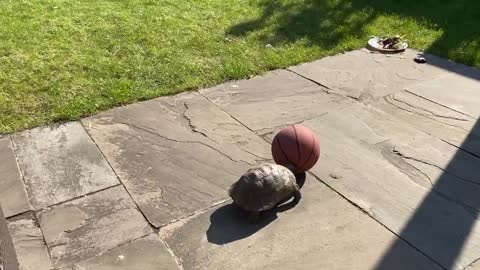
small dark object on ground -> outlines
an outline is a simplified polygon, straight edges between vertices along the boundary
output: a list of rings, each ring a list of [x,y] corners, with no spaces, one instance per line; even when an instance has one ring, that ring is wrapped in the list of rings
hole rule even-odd
[[[418,56],[414,58],[414,60],[416,63],[420,63],[421,64],[426,63],[426,59],[424,57]]]

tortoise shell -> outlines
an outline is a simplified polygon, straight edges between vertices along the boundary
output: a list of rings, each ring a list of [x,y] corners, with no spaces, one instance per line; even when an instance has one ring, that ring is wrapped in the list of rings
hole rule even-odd
[[[296,181],[295,175],[287,168],[280,165],[267,163],[250,169],[243,174],[238,181],[231,186],[228,192],[234,203],[236,205],[248,211],[257,212],[265,211],[274,207],[279,204],[284,202],[291,198],[296,192],[299,192],[299,187]]]

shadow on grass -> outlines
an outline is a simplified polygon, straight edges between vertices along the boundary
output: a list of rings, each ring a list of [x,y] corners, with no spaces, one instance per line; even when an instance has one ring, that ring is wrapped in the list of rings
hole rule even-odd
[[[441,35],[426,48],[425,52],[452,59],[470,65],[480,65],[480,10],[480,1],[474,0],[448,0],[444,1],[426,0],[413,2],[406,0],[309,0],[299,1],[295,0],[269,1],[260,1],[263,11],[262,16],[233,26],[227,31],[227,35],[244,36],[251,32],[259,32],[261,41],[274,45],[291,43],[302,40],[308,44],[314,44],[328,50],[339,45],[343,42],[350,40],[367,40],[370,35],[382,35],[386,29],[393,29],[400,32],[404,30],[401,20],[388,22],[384,29],[379,29],[377,34],[367,29],[374,20],[382,16],[394,15],[400,18],[412,19],[428,29],[435,31],[441,31]],[[407,33],[408,38],[422,33]],[[346,50],[355,48],[342,48]]]
[[[341,43],[352,39],[367,40],[370,34],[380,35],[385,33],[368,33],[367,29],[370,23],[383,16],[393,15],[402,18],[412,19],[430,29],[438,30],[441,34],[424,51],[428,53],[448,58],[471,65],[480,66],[480,0],[448,0],[444,1],[426,0],[413,2],[408,0],[307,0],[303,1],[285,0],[283,1],[262,1],[263,11],[262,15],[256,19],[233,26],[227,34],[241,36],[258,31],[263,42],[275,45],[292,43],[301,40],[327,49],[337,46]],[[437,179],[435,184],[400,232],[398,238],[379,261],[375,268],[377,270],[391,269],[392,265],[399,266],[404,241],[434,261],[444,269],[453,269],[478,218],[478,211],[462,205],[459,206],[462,212],[469,213],[462,216],[442,208],[443,200],[436,190],[454,189],[449,173],[445,173]],[[480,128],[480,121],[478,121],[455,156],[444,170],[447,172],[464,166],[462,157],[465,153],[464,149],[469,149],[468,153],[479,159],[480,148],[472,151],[472,145],[478,145]],[[480,71],[451,65],[443,61],[432,60],[430,64],[480,81]],[[477,165],[466,169],[480,173],[480,158]],[[397,31],[402,31],[400,23]],[[435,231],[430,227],[435,224]],[[461,220],[454,217],[463,216]],[[444,239],[447,234],[450,239]],[[408,33],[414,35],[419,33]]]
[[[250,32],[265,29],[269,30],[259,37],[263,42],[275,45],[290,43],[303,39],[308,43],[319,45],[325,48],[333,47],[347,38],[351,36],[360,37],[366,35],[362,27],[375,17],[374,13],[369,14],[363,13],[359,16],[353,16],[356,10],[350,5],[345,5],[344,1],[335,1],[339,3],[332,3],[332,1],[316,1],[308,0],[300,4],[290,1],[263,1],[261,5],[263,6],[263,14],[257,19],[241,23],[230,28],[227,33],[228,35],[241,36],[248,34]],[[276,25],[273,29],[269,26]]]

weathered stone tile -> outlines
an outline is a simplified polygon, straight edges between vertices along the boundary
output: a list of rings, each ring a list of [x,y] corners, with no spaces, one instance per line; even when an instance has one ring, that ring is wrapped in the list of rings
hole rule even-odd
[[[360,142],[359,146],[366,145],[380,153],[381,157],[407,175],[415,182],[425,188],[432,188],[449,198],[473,208],[480,210],[480,191],[479,180],[475,168],[480,165],[480,159],[466,152],[460,150],[455,146],[433,137],[429,134],[417,128],[388,115],[372,106],[358,104],[323,117],[318,120],[328,122],[329,134],[334,134],[340,138],[345,137],[350,140]],[[442,179],[442,185],[435,185],[440,175]],[[450,162],[455,157],[455,163]],[[310,120],[303,124],[310,124]],[[343,143],[339,143],[340,149]],[[428,125],[423,128],[428,129]],[[322,138],[320,138],[322,148]],[[336,142],[332,138],[332,143]]]
[[[18,269],[18,259],[14,249],[14,245],[12,241],[10,233],[2,210],[0,205],[0,269]]]
[[[448,269],[461,269],[477,259],[480,252],[480,229],[477,211],[469,207],[480,209],[478,181],[475,173],[480,164],[477,158],[410,126],[402,124],[394,119],[370,106],[359,104],[301,123],[313,130],[319,137],[322,151],[319,163],[313,168],[312,172],[376,219],[427,255]],[[399,250],[395,244],[391,251],[387,251],[386,257],[395,255]]]
[[[20,270],[50,270],[51,264],[50,259],[40,228],[37,227],[33,219],[22,219],[14,221],[8,223],[8,227],[14,244],[19,263]]]
[[[158,235],[150,235],[106,252],[99,256],[91,258],[68,267],[65,269],[80,270],[131,270],[135,269],[148,270],[177,270],[179,269],[174,259],[160,239]]]
[[[54,266],[58,268],[79,262],[149,234],[153,231],[136,207],[134,203],[121,185],[78,199],[44,210],[38,214],[41,228],[51,255]]]
[[[348,108],[331,113],[331,116],[327,116],[319,119],[332,119],[332,126],[336,129],[335,132],[345,134],[350,137],[368,144],[379,144],[384,141],[389,140],[395,149],[391,149],[393,153],[403,157],[408,162],[419,162],[434,168],[441,170],[447,170],[449,174],[465,181],[475,183],[480,183],[480,180],[473,169],[480,165],[480,159],[470,154],[463,151],[458,151],[457,147],[433,137],[429,134],[409,125],[403,123],[397,119],[386,114],[369,105],[357,104]],[[451,161],[454,157],[456,162],[452,165]],[[428,126],[423,128],[427,130]]]
[[[79,122],[74,122],[56,126],[38,128],[13,135],[17,151],[20,166],[31,197],[31,202],[34,208],[38,209],[55,204],[118,184],[116,177],[113,172]]]
[[[480,270],[480,262],[476,262],[474,263],[470,266],[465,269],[466,270]]]
[[[229,185],[251,166],[270,158],[270,149],[267,143],[197,93],[187,93],[181,95],[153,100],[118,109],[84,120],[84,124],[115,170],[126,187],[150,222],[158,227],[212,205],[226,198]]]
[[[9,217],[30,210],[31,208],[21,176],[19,171],[14,153],[11,144],[10,138],[6,136],[4,137],[0,137],[0,201],[5,217]]]
[[[378,98],[403,89],[403,87],[415,82],[428,80],[442,74],[446,74],[447,70],[429,64],[425,65],[419,65],[412,60],[418,52],[412,50],[408,50],[404,53],[392,55],[372,53],[365,49],[348,52],[344,54],[323,58],[319,60],[289,68],[293,71],[318,83],[330,88],[333,93],[337,93],[357,99],[368,101]],[[444,63],[444,66],[453,68],[453,63]]]
[[[418,83],[410,86],[406,89],[410,92],[437,103],[467,115],[476,119],[480,117],[480,69],[478,72],[478,78],[467,77],[460,74],[450,74],[422,83]]]
[[[352,102],[350,99],[337,95],[327,93],[328,89],[322,87],[289,71],[281,70],[280,71],[270,72],[263,76],[256,77],[249,80],[243,80],[225,84],[202,90],[201,93],[234,117],[251,129],[263,133],[274,127],[282,125],[295,123],[310,118],[327,113],[331,110],[336,109]]]
[[[384,252],[397,239],[393,234],[328,188],[311,177],[307,177],[306,183],[302,190],[302,199],[296,207],[284,211],[272,212],[262,217],[259,224],[251,225],[247,223],[245,216],[229,203],[193,217],[188,220],[163,228],[159,233],[180,260],[184,269],[303,269],[323,269],[336,270],[343,269],[372,270],[382,257]],[[403,242],[400,252],[381,270],[410,269],[441,269],[427,258]]]
[[[439,139],[443,140],[476,155],[480,156],[480,129],[475,118],[469,116],[455,111],[444,106],[408,92],[402,91],[388,96],[372,104],[372,106],[381,110],[394,117],[398,121],[412,126]]]

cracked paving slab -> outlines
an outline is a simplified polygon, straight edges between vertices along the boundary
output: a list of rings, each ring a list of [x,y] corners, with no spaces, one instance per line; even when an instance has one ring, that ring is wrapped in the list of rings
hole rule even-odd
[[[84,125],[106,157],[148,220],[156,227],[160,227],[180,218],[187,216],[199,210],[205,209],[227,197],[227,189],[245,171],[253,165],[271,159],[270,148],[267,143],[205,98],[194,91],[171,97],[161,98],[117,109],[83,120]]]
[[[18,220],[8,222],[8,228],[12,238],[18,259],[20,270],[51,270],[51,263],[47,248],[44,241],[42,233],[39,227],[37,227],[33,218],[23,218]]]
[[[158,235],[153,234],[127,244],[108,251],[99,256],[91,258],[62,269],[63,270],[131,270],[135,269],[142,270],[176,270],[180,269]]]
[[[263,76],[258,76],[248,80],[242,80],[223,84],[208,89],[200,90],[201,94],[205,96],[210,100],[251,129],[260,133],[266,133],[282,125],[291,124],[310,118],[324,114],[332,110],[352,103],[352,100],[335,94],[328,94],[329,90],[314,83],[291,72],[284,70],[269,72]]]
[[[152,229],[138,210],[128,194],[122,186],[118,186],[109,189],[44,210],[38,213],[38,220],[53,262],[53,267],[59,268],[79,262],[135,240],[152,233]]]
[[[410,86],[406,89],[410,92],[429,100],[447,107],[458,112],[476,119],[480,118],[480,70],[477,69],[475,75],[458,73],[456,74],[448,74],[423,83],[418,83]]]
[[[0,184],[0,203],[6,218],[25,212],[31,209],[31,208],[19,169],[17,165],[16,159],[10,138],[11,137],[5,136],[0,138],[0,173],[1,177]]]
[[[365,49],[352,51],[342,54],[323,58],[316,61],[289,68],[294,72],[329,88],[332,93],[336,93],[362,101],[371,101],[397,91],[403,90],[404,87],[416,82],[423,81],[428,82],[429,80],[447,72],[444,68],[440,68],[430,64],[422,65],[417,64],[412,60],[419,53],[413,50],[408,50],[403,53],[393,55],[373,53]],[[453,63],[428,55],[429,62],[442,62],[444,67],[454,67]]]
[[[480,262],[476,262],[474,263],[470,266],[465,269],[466,270],[480,270]]]
[[[258,224],[252,225],[248,224],[246,215],[228,203],[161,229],[160,234],[177,257],[184,269],[209,269],[213,270],[228,269],[293,269],[312,270],[323,269],[336,270],[345,269],[372,270],[385,251],[396,240],[396,236],[311,176],[307,176],[306,185],[302,189],[302,199],[297,206],[264,215]],[[402,270],[407,269],[440,270],[441,268],[406,243],[402,243],[397,254],[382,270]]]
[[[333,113],[333,116],[325,116],[325,120],[332,118],[332,127],[338,135],[347,134],[366,145],[375,146],[376,150],[380,152],[384,158],[410,176],[413,181],[429,189],[442,176],[442,185],[435,185],[434,189],[447,197],[480,211],[480,200],[478,195],[480,191],[480,180],[475,169],[480,165],[480,159],[472,154],[460,150],[455,146],[440,139],[436,139],[429,134],[418,129],[408,124],[403,123],[398,119],[384,113],[373,106],[357,104],[356,105]],[[397,159],[391,155],[396,155],[402,159]],[[454,158],[456,162],[451,162]]]
[[[480,157],[480,129],[475,118],[469,116],[453,110],[412,93],[406,91],[402,91],[388,96],[376,102],[372,103],[372,106],[381,110],[390,115],[394,116],[397,120],[412,126],[435,137]]]
[[[478,223],[479,196],[480,192],[476,170],[480,167],[480,159],[459,150],[455,147],[413,127],[401,123],[394,118],[371,106],[362,104],[354,105],[307,121],[302,124],[312,129],[319,137],[322,151],[319,163],[312,169],[313,173],[370,215],[434,260],[445,267],[453,269],[462,269],[478,258],[480,253],[480,223]],[[452,254],[459,253],[459,246],[463,247],[462,251],[455,260],[455,266],[450,265]]]
[[[38,128],[14,134],[12,138],[15,144],[19,165],[25,181],[32,205],[36,210],[119,184],[114,173],[84,129],[78,121],[64,124]]]

